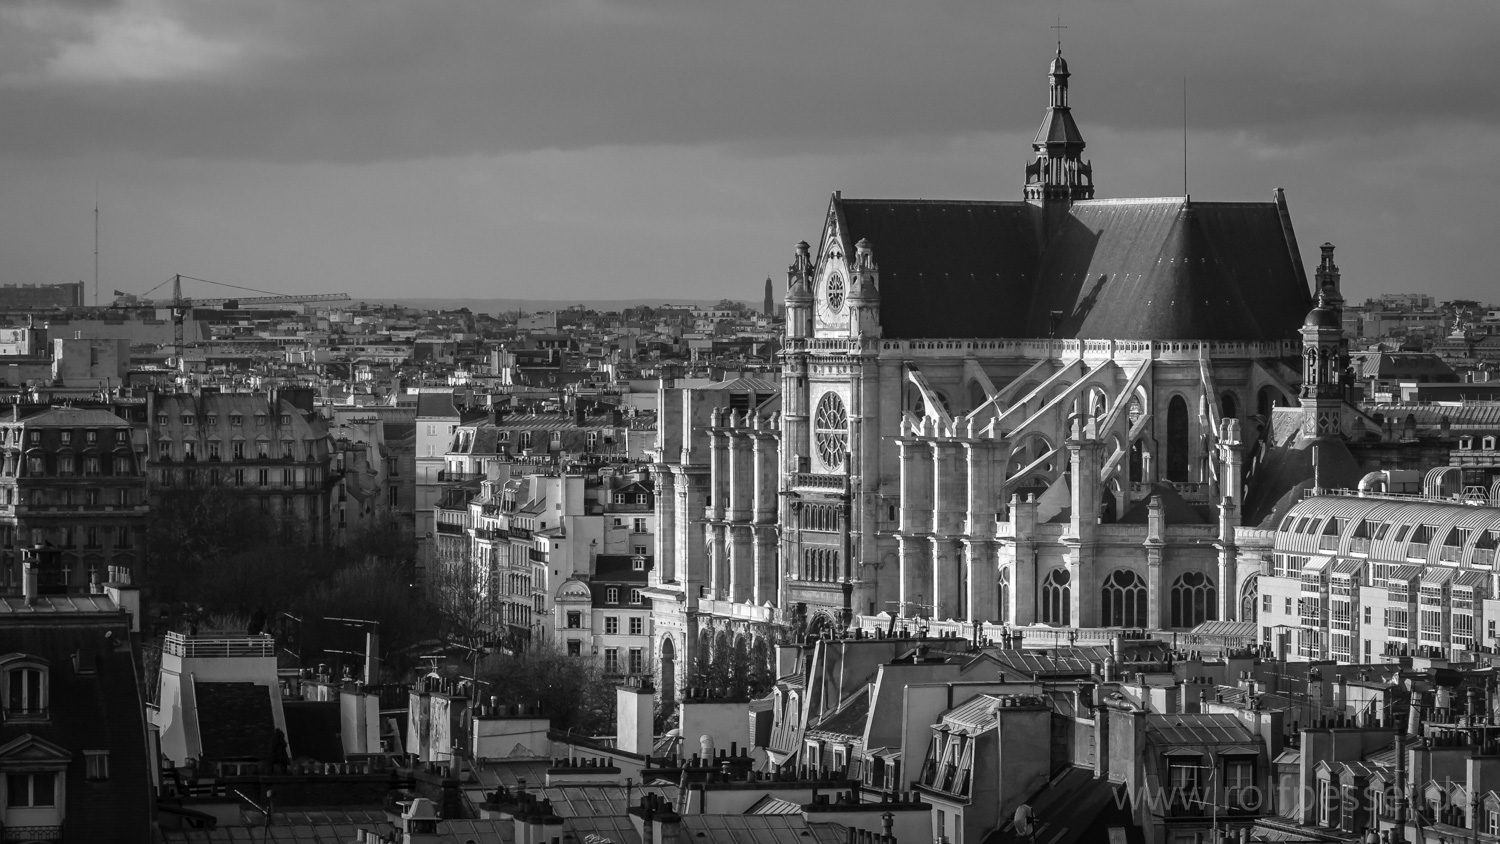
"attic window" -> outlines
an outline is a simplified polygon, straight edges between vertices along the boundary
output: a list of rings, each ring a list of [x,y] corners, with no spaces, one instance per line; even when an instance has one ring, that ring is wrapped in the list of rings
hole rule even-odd
[[[1495,450],[1496,446],[1496,436],[1487,436],[1483,438],[1482,444],[1483,450]]]
[[[86,765],[86,778],[91,781],[101,781],[109,779],[109,750],[84,750]]]
[[[4,710],[7,720],[22,718],[46,718],[48,690],[48,674],[45,666],[39,663],[24,661],[4,671]]]
[[[1459,439],[1459,450],[1471,450],[1473,446],[1473,438],[1470,436],[1461,436]]]
[[[72,654],[72,661],[74,672],[81,675],[89,675],[97,673],[97,654],[91,649],[81,648]]]

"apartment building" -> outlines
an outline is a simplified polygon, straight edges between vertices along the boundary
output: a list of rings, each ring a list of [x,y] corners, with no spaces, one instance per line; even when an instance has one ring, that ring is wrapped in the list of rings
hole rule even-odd
[[[47,593],[83,592],[90,582],[114,579],[110,572],[137,572],[144,561],[145,520],[149,511],[146,474],[132,445],[130,422],[105,410],[72,407],[26,408],[13,404],[8,418],[0,422],[0,537],[6,550],[0,553],[0,587],[17,588],[20,584],[21,549],[35,549],[40,589]]]
[[[1466,652],[1496,645],[1500,608],[1496,590],[1495,555],[1500,542],[1500,508],[1446,500],[1370,492],[1364,495],[1318,495],[1294,504],[1276,526],[1269,564],[1257,580],[1259,625],[1262,641],[1283,659],[1352,662],[1391,661],[1411,655],[1467,660]]]

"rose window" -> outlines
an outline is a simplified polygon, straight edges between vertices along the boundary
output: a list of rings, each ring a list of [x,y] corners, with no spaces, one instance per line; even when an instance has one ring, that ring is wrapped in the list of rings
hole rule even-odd
[[[829,392],[824,395],[818,405],[814,421],[815,442],[819,454],[825,466],[834,469],[843,469],[848,449],[848,420],[843,400],[835,393]]]

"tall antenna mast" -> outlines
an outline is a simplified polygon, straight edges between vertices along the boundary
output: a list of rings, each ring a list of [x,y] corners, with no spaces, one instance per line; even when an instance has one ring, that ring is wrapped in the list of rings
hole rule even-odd
[[[97,308],[100,304],[99,297],[99,196],[98,185],[96,180],[96,200],[94,212],[94,304]]]
[[[1182,92],[1182,107],[1183,155],[1183,196],[1188,197],[1188,149],[1187,116],[1188,97],[1187,92],[1187,78],[1184,74]]]

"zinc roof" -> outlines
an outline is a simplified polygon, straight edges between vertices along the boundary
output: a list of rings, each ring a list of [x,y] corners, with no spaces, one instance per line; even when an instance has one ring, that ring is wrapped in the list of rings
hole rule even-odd
[[[684,815],[682,821],[682,839],[689,840],[704,838],[716,844],[781,844],[793,840],[823,844],[844,844],[847,834],[844,827],[833,824],[809,823],[799,816],[785,815]]]
[[[1147,714],[1146,730],[1148,739],[1159,745],[1225,745],[1258,744],[1257,738],[1232,715],[1179,713],[1181,714]]]
[[[1304,534],[1278,530],[1276,544],[1277,551],[1316,553],[1319,539],[1329,518],[1347,519],[1339,536],[1337,553],[1347,555],[1363,520],[1394,525],[1381,539],[1371,541],[1369,555],[1371,559],[1406,560],[1411,531],[1398,542],[1401,526],[1425,525],[1434,528],[1434,540],[1428,545],[1424,561],[1431,564],[1439,563],[1442,544],[1455,526],[1471,531],[1458,556],[1460,561],[1469,561],[1484,531],[1500,532],[1500,508],[1422,499],[1402,500],[1372,497],[1340,496],[1315,496],[1296,503],[1289,512],[1292,529],[1305,517],[1313,518],[1315,528]]]

